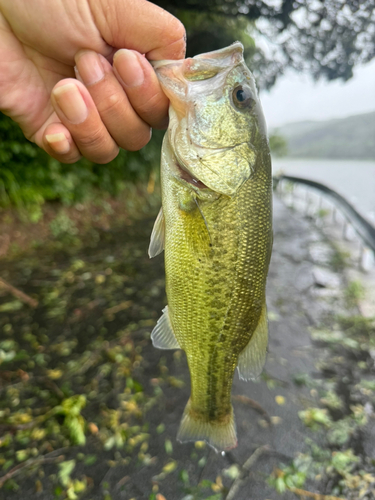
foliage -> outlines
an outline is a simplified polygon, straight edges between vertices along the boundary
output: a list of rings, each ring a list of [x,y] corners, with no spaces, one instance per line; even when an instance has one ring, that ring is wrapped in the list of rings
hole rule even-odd
[[[309,408],[308,410],[300,411],[299,416],[306,426],[310,427],[313,429],[318,429],[320,425],[322,425],[329,428],[331,424],[331,420],[328,414],[327,410],[319,408]]]
[[[131,153],[122,150],[116,159],[104,166],[96,164],[84,159],[70,165],[63,164],[52,158],[34,144],[26,140],[18,126],[9,118],[0,113],[0,207],[15,205],[19,207],[34,208],[46,201],[59,200],[68,205],[93,197],[98,189],[113,196],[118,195],[123,189],[126,183],[147,180],[152,170],[158,166],[161,146],[161,133],[156,133],[153,141],[139,152]]]
[[[341,249],[334,243],[332,243],[332,252],[330,256],[329,263],[332,268],[335,272],[343,272],[345,268],[349,267],[349,263],[350,253]]]
[[[125,223],[102,231],[79,232],[80,245],[73,245],[58,233],[42,246],[0,264],[0,275],[39,299],[39,305],[35,310],[6,292],[0,295],[0,361],[1,365],[0,404],[0,499],[4,490],[18,491],[16,498],[24,498],[26,487],[46,498],[77,500],[98,491],[102,498],[117,498],[129,486],[125,479],[140,473],[148,490],[144,497],[160,500],[164,497],[154,490],[155,484],[165,485],[183,469],[180,450],[175,444],[175,431],[165,424],[166,407],[171,395],[189,391],[186,368],[180,371],[172,360],[156,356],[149,338],[164,303],[164,272],[162,259],[151,262],[147,255],[147,246],[153,223],[135,204],[136,221],[127,216]],[[218,480],[202,482],[195,498],[221,500],[222,483]],[[196,469],[190,480],[194,485],[206,462],[207,449],[201,443],[188,463],[189,471]],[[102,478],[113,469],[126,482],[106,481]],[[177,484],[176,499],[185,495],[185,484]],[[30,277],[29,284],[25,284],[23,275]],[[68,231],[71,226],[63,221]]]
[[[278,493],[284,493],[288,489],[299,488],[303,487],[310,472],[311,476],[312,458],[308,455],[301,454],[295,459],[294,459],[291,465],[283,467],[277,470],[268,480],[269,484],[275,488]]]
[[[282,157],[287,155],[288,153],[288,144],[285,138],[277,133],[274,133],[269,136],[269,143],[271,151],[272,154],[277,157]]]
[[[182,481],[184,490],[187,494],[182,500],[223,500],[223,493],[224,489],[221,476],[217,476],[216,481],[214,482],[206,479],[199,482],[196,486],[192,486],[190,483],[189,475],[187,470],[183,469],[179,475],[180,480]],[[209,489],[215,493],[213,495],[208,493]]]
[[[374,130],[375,112],[371,112],[343,118],[321,121],[306,121],[290,123],[280,127],[278,131],[287,140],[289,148],[288,156],[300,158],[326,158],[349,159],[374,160],[375,156]]]
[[[295,491],[303,487],[308,479],[313,479],[320,476],[324,471],[331,476],[337,474],[346,481],[352,477],[351,472],[355,465],[359,462],[359,458],[354,454],[352,449],[346,449],[342,451],[335,451],[331,453],[326,450],[322,449],[312,441],[306,440],[310,447],[310,454],[304,454],[300,453],[292,462],[290,466],[283,466],[279,469],[275,470],[268,480],[269,484],[275,488],[278,493],[283,493],[288,490]],[[323,497],[328,499],[330,497]]]
[[[364,297],[364,293],[365,293],[364,287],[360,281],[356,280],[357,281],[352,281],[348,283],[347,287],[344,292],[344,298],[346,303],[348,307],[353,307],[357,306],[359,301]]]
[[[192,57],[197,54],[214,50],[230,45],[236,40],[241,42],[244,47],[244,57],[248,65],[256,77],[257,82],[260,87],[270,87],[274,82],[277,74],[279,74],[281,69],[277,61],[273,60],[267,60],[263,53],[261,48],[256,43],[256,33],[253,23],[250,23],[246,17],[242,16],[237,17],[225,16],[217,12],[184,9],[180,9],[172,12],[185,24],[187,32],[187,57]]]
[[[371,60],[375,55],[372,30],[375,14],[375,5],[372,0],[358,1],[331,0],[324,2],[257,0],[230,2],[226,0],[155,0],[157,4],[179,17],[186,26],[188,37],[188,56],[222,47],[238,39],[244,44],[246,60],[253,71],[261,88],[270,87],[287,66],[309,71],[315,77],[324,76],[330,79],[341,78],[347,81],[352,75],[353,65]],[[25,140],[20,130],[11,120],[0,114],[0,208],[10,205],[23,206],[31,210],[30,219],[35,220],[41,217],[40,205],[47,200],[60,200],[66,204],[71,204],[89,197],[93,197],[96,189],[115,195],[122,191],[124,183],[145,180],[158,163],[160,148],[160,133],[142,151],[134,153],[121,151],[117,158],[105,167],[83,159],[71,165],[64,165],[51,158],[33,144]],[[270,141],[276,155],[285,155],[286,149],[280,138],[274,137]],[[370,137],[366,146],[365,157],[372,157],[373,143]]]
[[[290,66],[300,70],[308,70],[315,77],[323,76],[329,79],[341,78],[346,81],[353,76],[353,68],[356,64],[369,61],[375,56],[375,46],[373,42],[373,26],[375,19],[375,3],[371,0],[358,1],[332,0],[317,2],[285,0],[281,1],[261,0],[241,0],[237,1],[217,0],[154,0],[157,4],[184,20],[187,30],[188,40],[192,40],[191,48],[188,48],[189,55],[204,51],[209,47],[220,48],[226,44],[219,41],[223,27],[225,41],[226,24],[228,19],[239,27],[246,21],[252,30],[255,26],[258,33],[257,38],[262,40],[262,48],[267,43],[267,50],[257,49],[256,72],[262,87],[272,85],[278,75],[285,67]],[[205,30],[197,29],[194,24],[194,17],[197,13],[215,17],[218,20],[216,34],[213,29]],[[198,38],[202,41],[198,47],[193,41]],[[188,20],[186,12],[191,16]]]

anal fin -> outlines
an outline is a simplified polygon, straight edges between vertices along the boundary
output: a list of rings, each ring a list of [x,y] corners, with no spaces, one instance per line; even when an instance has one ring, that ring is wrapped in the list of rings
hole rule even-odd
[[[165,235],[165,221],[163,212],[163,208],[161,207],[157,217],[154,224],[151,236],[148,252],[150,258],[154,257],[161,253],[164,249]]]
[[[268,331],[267,310],[266,305],[264,302],[258,324],[248,344],[240,354],[238,362],[238,370],[240,379],[245,380],[256,379],[261,373],[266,359],[268,340]]]
[[[163,315],[159,319],[156,325],[151,334],[152,344],[153,342],[154,347],[161,349],[180,349],[180,346],[176,338],[172,328],[171,322],[169,317],[168,306],[163,309]]]

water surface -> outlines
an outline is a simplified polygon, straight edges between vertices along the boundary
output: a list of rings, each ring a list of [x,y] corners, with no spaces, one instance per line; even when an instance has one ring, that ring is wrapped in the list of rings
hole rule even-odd
[[[375,161],[347,160],[333,160],[284,158],[280,159],[277,158],[273,160],[273,171],[274,175],[282,173],[286,175],[292,175],[310,179],[324,184],[336,191],[347,199],[364,216],[371,222],[375,223]]]

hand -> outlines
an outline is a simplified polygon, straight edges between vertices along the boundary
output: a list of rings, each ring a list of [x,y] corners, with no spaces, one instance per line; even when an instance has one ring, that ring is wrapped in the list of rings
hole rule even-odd
[[[154,71],[148,60],[173,59],[183,58],[185,53],[185,31],[182,24],[170,14],[146,0],[33,0],[0,0],[0,110],[17,122],[28,139],[36,143],[61,162],[70,163],[77,161],[81,155],[97,163],[107,163],[117,155],[119,147],[129,150],[138,150],[148,143],[151,136],[151,127],[164,128],[167,122],[168,101],[161,89]]]

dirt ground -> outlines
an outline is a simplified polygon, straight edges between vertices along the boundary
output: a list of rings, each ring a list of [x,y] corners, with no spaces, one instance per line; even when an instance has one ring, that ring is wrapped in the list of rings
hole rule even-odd
[[[235,376],[232,394],[239,442],[237,449],[225,454],[217,454],[203,443],[179,444],[175,438],[182,413],[189,396],[189,376],[184,354],[180,351],[158,351],[151,346],[150,332],[165,305],[163,258],[148,259],[147,248],[153,220],[150,216],[124,217],[119,224],[79,230],[74,222],[33,249],[9,255],[0,262],[0,277],[38,305],[3,287],[0,296],[0,500],[34,499],[147,500],[269,500],[302,498],[356,500],[375,500],[375,381],[375,328],[365,291],[375,284],[374,274],[358,272],[346,245],[337,239],[330,220],[322,220],[321,228],[275,199],[275,240],[267,291],[270,339],[267,363],[259,382],[244,383]]]

